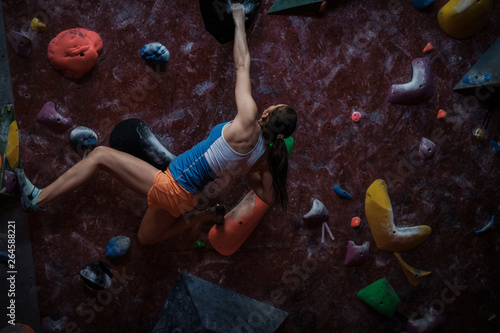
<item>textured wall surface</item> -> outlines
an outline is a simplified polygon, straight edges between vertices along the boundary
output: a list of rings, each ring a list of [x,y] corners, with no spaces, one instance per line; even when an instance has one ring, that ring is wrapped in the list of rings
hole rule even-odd
[[[282,332],[404,332],[405,320],[382,318],[356,298],[357,291],[385,276],[401,298],[398,311],[407,317],[424,312],[431,305],[441,309],[448,322],[442,332],[489,332],[488,317],[500,313],[498,256],[500,252],[498,226],[483,236],[474,235],[499,210],[499,158],[492,153],[487,141],[500,139],[500,113],[494,111],[484,141],[477,141],[471,133],[482,124],[489,105],[475,97],[453,92],[453,87],[500,35],[500,7],[497,2],[488,26],[470,38],[460,41],[446,36],[439,27],[436,14],[446,1],[438,0],[425,11],[416,10],[410,0],[374,1],[344,0],[330,1],[324,13],[317,14],[318,5],[271,16],[266,13],[273,2],[264,0],[253,24],[247,31],[252,61],[251,75],[254,98],[261,109],[283,102],[297,109],[300,123],[294,135],[296,143],[290,162],[289,182],[290,208],[285,214],[279,207],[272,207],[240,250],[226,258],[211,249],[194,250],[196,239],[208,243],[207,235],[209,223],[156,246],[140,246],[135,235],[148,203],[104,172],[86,186],[49,204],[46,211],[29,214],[41,317],[66,317],[83,332],[149,332],[181,270],[255,299],[265,301],[289,313]],[[69,143],[69,131],[59,135],[35,119],[45,102],[52,101],[61,115],[72,118],[75,125],[91,127],[99,136],[99,144],[106,146],[114,124],[131,117],[143,119],[168,149],[177,155],[206,137],[213,125],[235,116],[232,43],[221,45],[205,30],[198,2],[177,0],[77,1],[62,0],[32,1],[2,0],[6,31],[26,31],[34,44],[29,58],[18,57],[10,43],[8,47],[23,166],[36,185],[45,186],[83,157]],[[417,287],[409,284],[393,254],[376,249],[364,213],[365,190],[378,178],[386,179],[397,226],[429,225],[433,228],[430,238],[420,246],[400,255],[411,265],[433,273]],[[99,33],[105,45],[94,68],[81,79],[68,79],[52,68],[47,57],[48,42],[60,32],[77,26]],[[411,60],[425,56],[431,61],[435,87],[433,99],[413,106],[389,104],[385,98],[391,84],[411,81]],[[105,260],[116,270],[115,292],[96,295],[87,289],[78,275],[80,268],[96,260]],[[243,178],[217,180],[210,202],[234,207],[249,189]],[[328,223],[336,239],[321,245],[321,227],[305,224],[302,217],[311,209],[313,198],[322,201],[330,213]],[[167,47],[172,58],[163,71],[155,71],[140,58],[142,45],[158,41]],[[372,243],[369,261],[358,267],[343,266],[348,240]],[[117,261],[104,258],[107,241],[118,234],[132,238],[131,252]],[[437,143],[437,156],[425,162],[418,158],[418,147],[423,136]],[[32,32],[27,25],[35,15],[48,26],[45,32]],[[353,194],[353,201],[342,200],[333,193],[334,184]],[[349,226],[352,216],[361,216],[362,226],[355,230]],[[429,41],[436,49],[426,56],[421,52]],[[364,116],[358,124],[350,120],[353,110]],[[439,108],[449,112],[444,120],[435,119]]]

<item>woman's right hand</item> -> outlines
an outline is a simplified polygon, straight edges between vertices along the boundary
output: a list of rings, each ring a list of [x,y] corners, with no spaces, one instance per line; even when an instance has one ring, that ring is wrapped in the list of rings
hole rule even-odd
[[[241,4],[232,4],[232,11],[233,19],[235,24],[240,24],[245,22],[245,7]]]

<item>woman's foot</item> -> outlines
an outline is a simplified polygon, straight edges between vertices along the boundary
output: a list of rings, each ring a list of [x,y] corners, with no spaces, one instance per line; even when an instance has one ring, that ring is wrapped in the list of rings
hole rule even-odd
[[[212,220],[215,224],[219,225],[223,225],[224,221],[224,218],[226,214],[226,209],[224,206],[216,205],[216,206],[208,208],[207,207],[207,212],[211,214],[212,216]]]
[[[21,207],[23,211],[28,212],[39,210],[42,210],[43,208],[37,205],[39,195],[43,191],[33,185],[26,176],[24,170],[17,168],[15,171],[20,188],[21,192]]]

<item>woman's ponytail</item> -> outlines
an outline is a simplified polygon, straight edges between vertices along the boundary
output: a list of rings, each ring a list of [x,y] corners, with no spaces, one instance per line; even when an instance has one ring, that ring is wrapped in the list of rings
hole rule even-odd
[[[270,112],[268,120],[263,128],[263,137],[271,144],[268,150],[267,165],[272,176],[273,180],[272,186],[274,194],[274,199],[281,204],[286,212],[288,201],[288,195],[286,187],[288,168],[288,151],[284,139],[290,136],[294,131],[296,127],[297,115],[294,109],[288,106],[285,105],[277,107]]]

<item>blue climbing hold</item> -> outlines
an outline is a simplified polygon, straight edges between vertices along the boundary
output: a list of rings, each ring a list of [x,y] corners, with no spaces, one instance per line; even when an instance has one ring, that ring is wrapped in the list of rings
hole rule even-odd
[[[489,81],[491,79],[491,75],[482,75],[478,76],[475,76],[465,77],[462,79],[463,83],[474,85],[482,84]]]
[[[157,65],[164,66],[169,62],[170,58],[170,54],[166,47],[161,44],[162,43],[155,42],[144,45],[141,51],[141,57],[150,65],[156,66]]]
[[[435,1],[433,0],[412,0],[412,2],[416,9],[421,10],[423,10],[429,6]]]
[[[110,239],[106,248],[106,256],[112,258],[117,258],[122,256],[126,254],[130,247],[130,238],[125,236],[117,236]]]
[[[96,145],[98,137],[96,133],[91,129],[83,126],[79,126],[71,131],[70,136],[70,140],[77,149],[91,149]]]
[[[0,262],[3,263],[7,264],[10,257],[8,252],[0,251]]]
[[[344,190],[339,187],[340,186],[335,185],[334,187],[334,191],[339,197],[343,199],[347,199],[349,200],[353,199],[353,196]]]
[[[488,223],[481,229],[476,231],[475,233],[478,235],[482,234],[486,232],[492,228],[494,221],[495,216],[493,215]]]
[[[497,141],[490,140],[490,145],[495,155],[500,156],[500,142],[495,142]]]

